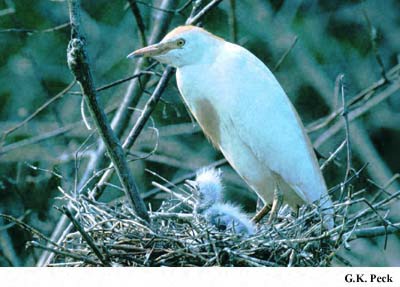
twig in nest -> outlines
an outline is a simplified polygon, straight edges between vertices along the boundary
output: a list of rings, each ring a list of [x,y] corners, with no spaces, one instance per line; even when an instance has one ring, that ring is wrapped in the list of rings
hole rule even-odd
[[[109,258],[108,257],[103,255],[88,233],[84,230],[71,213],[68,209],[64,207],[60,210],[70,219],[74,226],[82,236],[83,238],[87,243],[101,262],[102,262],[102,264],[106,266],[110,266]]]

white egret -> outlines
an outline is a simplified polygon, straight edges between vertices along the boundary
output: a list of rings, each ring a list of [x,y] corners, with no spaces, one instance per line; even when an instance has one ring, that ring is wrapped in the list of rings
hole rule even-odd
[[[329,229],[334,225],[332,204],[311,143],[297,113],[283,89],[272,73],[263,62],[246,49],[240,46],[226,41],[196,26],[182,26],[175,28],[158,43],[135,51],[127,57],[151,57],[162,63],[176,67],[177,84],[184,101],[206,135],[217,148],[219,148],[230,164],[245,181],[259,196],[265,204],[273,202],[277,198],[276,187],[287,204],[296,209],[303,204],[317,203],[320,208],[325,227]]]

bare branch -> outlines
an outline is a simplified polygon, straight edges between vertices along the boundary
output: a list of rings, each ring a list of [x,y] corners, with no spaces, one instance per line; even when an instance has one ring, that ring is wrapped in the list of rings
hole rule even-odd
[[[145,220],[149,221],[146,207],[138,192],[133,176],[127,164],[123,150],[106,117],[105,113],[100,107],[97,98],[97,94],[94,87],[92,76],[84,43],[80,25],[80,8],[79,3],[75,0],[69,0],[69,7],[72,30],[72,38],[69,44],[68,51],[68,65],[79,83],[96,127],[107,149],[107,151],[116,170],[127,197],[136,213]]]
[[[7,136],[26,124],[39,114],[41,112],[44,110],[50,105],[57,100],[61,98],[75,85],[76,81],[75,80],[69,84],[66,88],[56,95],[47,101],[41,106],[33,113],[21,122],[15,126],[3,132],[2,137],[2,142],[5,142],[4,141]],[[0,154],[4,151],[0,150]]]

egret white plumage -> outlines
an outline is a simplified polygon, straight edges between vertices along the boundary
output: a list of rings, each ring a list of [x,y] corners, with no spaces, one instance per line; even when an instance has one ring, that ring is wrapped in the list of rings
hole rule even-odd
[[[320,207],[325,227],[329,229],[334,225],[332,204],[311,143],[297,113],[283,89],[272,73],[263,62],[243,47],[226,41],[196,26],[181,26],[170,32],[157,44],[142,48],[131,53],[128,57],[153,57],[157,61],[177,67],[176,77],[179,90],[187,106],[213,145],[219,148],[230,164],[252,189],[258,194],[265,204],[272,203],[276,186],[283,196],[283,200],[296,210],[302,204],[316,203]]]
[[[216,227],[222,231],[226,230],[235,232],[236,233],[244,235],[251,235],[255,233],[255,227],[248,216],[239,209],[241,208],[223,201],[223,186],[221,180],[221,171],[214,169],[202,169],[197,174],[195,181],[188,181],[198,196],[198,200],[195,208],[195,212],[203,216],[207,222]]]

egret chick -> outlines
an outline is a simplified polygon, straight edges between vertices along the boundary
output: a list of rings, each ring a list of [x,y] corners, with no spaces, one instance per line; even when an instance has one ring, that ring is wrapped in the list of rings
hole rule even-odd
[[[237,206],[223,202],[223,186],[221,180],[221,171],[214,169],[202,169],[197,174],[195,181],[188,181],[198,195],[198,201],[195,207],[195,212],[203,216],[209,224],[216,226],[220,231],[229,230],[242,235],[251,235],[255,233],[255,227],[247,215],[242,212]]]

